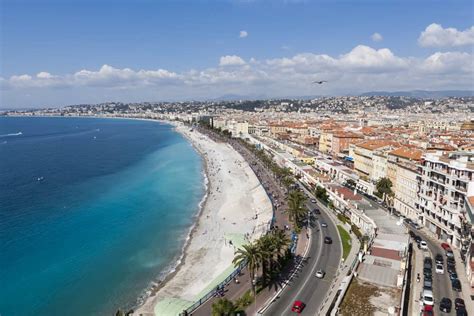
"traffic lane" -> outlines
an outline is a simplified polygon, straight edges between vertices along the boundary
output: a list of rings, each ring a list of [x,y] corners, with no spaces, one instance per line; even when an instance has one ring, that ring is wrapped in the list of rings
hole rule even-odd
[[[319,241],[321,238],[321,230],[317,228],[317,224],[313,222],[315,227],[311,232],[311,237],[310,248],[307,256],[302,263],[298,270],[289,283],[263,315],[287,315],[285,314],[291,315],[291,307],[294,301],[294,297],[298,291],[302,288],[304,281],[311,277],[310,272],[314,267],[317,254],[320,252],[321,245]]]
[[[264,314],[267,315],[295,315],[291,311],[291,306],[295,300],[301,300],[307,305],[303,313],[308,315],[317,313],[322,302],[326,295],[326,292],[320,292],[325,289],[328,290],[331,282],[335,275],[341,252],[339,239],[336,228],[331,223],[329,218],[325,214],[317,215],[317,221],[322,221],[329,223],[327,228],[321,228],[319,224],[316,224],[312,232],[312,236],[311,247],[306,260],[298,273],[286,288],[282,292],[276,300]],[[318,279],[314,275],[316,271],[321,268],[327,273],[323,280]],[[333,239],[333,244],[329,245],[323,243],[324,236],[331,236]],[[316,298],[312,299],[309,293],[313,293],[317,287]],[[330,262],[331,266],[326,265]]]
[[[439,306],[439,304],[442,298],[445,297],[450,298],[454,305],[454,300],[455,296],[451,284],[447,270],[446,257],[443,250],[438,243],[431,240],[426,234],[421,231],[417,230],[412,230],[413,232],[421,237],[427,243],[429,251],[423,251],[423,257],[430,256],[433,261],[433,267],[432,271],[433,279],[433,292],[435,300],[435,305]],[[443,262],[444,274],[437,274],[435,271],[436,262],[435,264],[435,256],[439,253],[443,255]],[[424,262],[420,263],[423,267]]]

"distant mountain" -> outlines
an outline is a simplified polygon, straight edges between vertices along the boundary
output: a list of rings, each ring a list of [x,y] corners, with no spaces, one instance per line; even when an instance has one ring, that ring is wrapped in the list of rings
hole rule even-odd
[[[227,94],[214,99],[210,99],[209,101],[229,101],[248,100],[263,100],[268,99],[268,97],[264,95],[257,95],[251,96],[232,94]]]
[[[419,98],[435,99],[439,98],[450,97],[470,97],[474,96],[474,91],[468,90],[446,90],[438,91],[416,90],[410,91],[401,91],[391,92],[383,91],[367,92],[360,95],[361,96],[392,96],[396,97],[401,96]]]

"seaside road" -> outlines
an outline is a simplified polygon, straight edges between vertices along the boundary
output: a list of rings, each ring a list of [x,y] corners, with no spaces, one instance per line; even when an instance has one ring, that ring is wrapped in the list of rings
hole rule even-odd
[[[307,305],[301,314],[306,315],[317,315],[320,307],[324,300],[340,263],[341,251],[341,246],[337,229],[327,214],[322,210],[320,215],[313,215],[311,241],[310,248],[306,258],[307,258],[300,271],[280,294],[265,312],[264,315],[295,315],[291,311],[291,306],[295,300],[301,300]],[[323,279],[316,278],[315,274],[318,269],[323,269],[326,273]],[[323,240],[327,235],[333,239],[333,243],[329,245],[325,244]],[[328,227],[324,228],[320,226],[322,222],[326,223]],[[313,210],[316,204],[307,203]]]

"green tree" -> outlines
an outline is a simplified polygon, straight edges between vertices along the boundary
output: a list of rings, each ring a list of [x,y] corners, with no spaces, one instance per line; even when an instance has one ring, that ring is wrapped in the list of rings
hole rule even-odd
[[[376,190],[375,195],[382,199],[383,198],[387,199],[389,197],[393,196],[392,185],[392,181],[388,178],[382,178],[377,181],[376,186],[377,192]]]
[[[322,201],[327,204],[329,203],[329,197],[327,193],[327,191],[324,187],[318,186],[317,186],[315,190],[315,196]]]
[[[235,315],[236,308],[232,301],[229,300],[225,298],[220,298],[218,301],[212,304],[212,316],[231,316]]]
[[[351,187],[354,187],[358,184],[352,179],[348,179],[346,182],[347,185]]]
[[[236,251],[233,261],[234,266],[236,267],[245,262],[247,263],[247,268],[249,271],[251,285],[254,296],[256,295],[255,288],[252,284],[252,281],[255,279],[256,273],[261,265],[263,256],[261,251],[257,244],[253,243],[253,244],[244,245]]]
[[[295,232],[301,232],[301,222],[303,218],[307,215],[307,211],[304,206],[304,201],[305,203],[306,198],[299,190],[294,190],[289,192],[288,199],[288,206],[287,213],[289,217],[290,222],[293,224]]]

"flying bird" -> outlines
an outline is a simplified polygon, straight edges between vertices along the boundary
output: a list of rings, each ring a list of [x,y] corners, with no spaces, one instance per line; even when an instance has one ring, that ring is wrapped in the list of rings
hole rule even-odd
[[[314,81],[311,83],[315,84],[319,84],[320,85],[327,82],[328,81],[323,80],[321,81]]]

